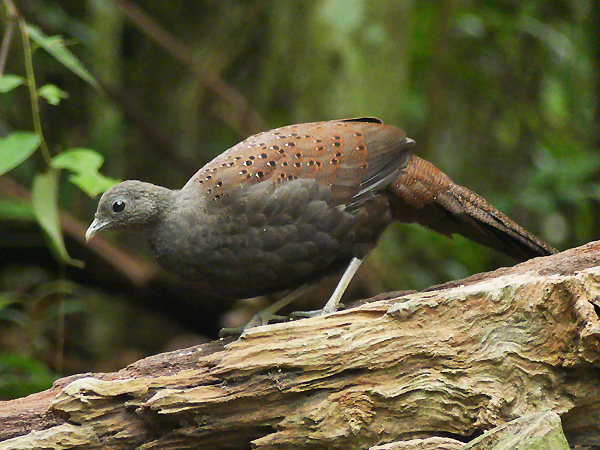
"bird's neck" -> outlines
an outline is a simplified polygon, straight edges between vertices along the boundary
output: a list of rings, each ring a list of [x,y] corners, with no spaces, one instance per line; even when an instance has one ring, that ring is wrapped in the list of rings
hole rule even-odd
[[[205,198],[197,192],[185,188],[178,191],[168,191],[157,200],[159,215],[155,223],[150,227],[151,231],[178,235],[182,237],[187,236],[202,229],[205,220],[207,219]]]
[[[185,273],[187,258],[198,259],[195,263],[201,265],[202,258],[197,256],[198,253],[202,254],[205,246],[211,242],[210,234],[217,233],[219,229],[212,215],[207,213],[205,197],[185,188],[179,191],[173,191],[168,205],[154,225],[148,228],[146,235],[151,246],[160,263],[167,269],[178,273],[185,278],[192,278],[192,274]]]
[[[143,211],[139,213],[138,220],[129,224],[129,229],[134,229],[146,233],[162,221],[164,221],[167,214],[172,208],[177,196],[177,192],[164,187],[148,183],[144,183],[144,189],[140,189],[140,196],[144,198],[144,202],[146,206]]]

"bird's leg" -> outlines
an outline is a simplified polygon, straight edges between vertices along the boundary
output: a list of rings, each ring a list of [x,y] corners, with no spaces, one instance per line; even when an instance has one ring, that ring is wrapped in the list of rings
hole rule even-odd
[[[313,284],[305,284],[290,292],[286,295],[271,305],[265,308],[253,316],[246,324],[239,327],[227,328],[220,329],[219,336],[221,337],[240,334],[246,330],[251,328],[268,324],[273,319],[284,319],[285,317],[276,315],[277,312],[298,298],[314,286]]]
[[[246,330],[255,327],[268,324],[271,319],[281,319],[282,317],[274,314],[295,300],[314,286],[311,284],[305,284],[291,292],[276,302],[254,315],[250,321],[243,326],[231,328],[223,328],[219,334],[220,337],[241,334]],[[349,264],[330,298],[326,304],[322,309],[310,311],[300,311],[292,313],[292,317],[314,317],[331,313],[337,311],[341,298],[362,262],[362,260],[354,257]]]
[[[294,312],[291,316],[300,317],[314,317],[331,313],[336,312],[339,306],[341,298],[362,262],[362,260],[355,257],[353,257],[337,285],[335,290],[326,304],[322,309],[310,311],[302,311]]]

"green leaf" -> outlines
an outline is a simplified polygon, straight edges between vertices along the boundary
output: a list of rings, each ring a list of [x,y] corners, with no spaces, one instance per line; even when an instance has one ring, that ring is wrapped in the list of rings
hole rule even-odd
[[[69,177],[69,181],[70,181],[81,189],[92,198],[104,192],[117,183],[119,181],[104,176],[99,173],[87,173],[83,174],[74,174]]]
[[[0,199],[0,220],[11,220],[28,221],[35,220],[35,216],[31,204],[25,201],[17,200]]]
[[[31,156],[40,145],[40,139],[36,133],[28,131],[17,131],[10,133],[6,138],[0,138],[0,175],[10,171]]]
[[[103,162],[104,158],[98,153],[92,150],[83,148],[78,148],[65,151],[53,158],[51,163],[52,167],[66,169],[75,173],[69,177],[69,180],[85,192],[91,197],[94,197],[116,184],[119,181],[104,176],[97,172]]]
[[[12,304],[19,302],[13,292],[0,292],[0,311],[1,311]]]
[[[46,84],[38,90],[38,95],[46,99],[48,103],[55,106],[59,104],[61,99],[67,98],[69,97],[68,93],[62,90],[56,86],[51,84]]]
[[[59,220],[58,201],[58,188],[59,170],[55,169],[50,169],[46,174],[37,174],[33,181],[32,198],[34,211],[38,221],[49,237],[54,249],[62,261],[79,267],[83,267],[83,263],[73,259],[69,256],[65,246]]]
[[[54,157],[51,163],[51,166],[56,168],[67,169],[77,173],[92,172],[97,171],[101,166],[104,160],[103,156],[91,149],[79,148],[73,148],[65,151]]]
[[[6,75],[0,76],[0,93],[4,93],[8,92],[22,84],[25,83],[25,79],[20,76],[8,74]]]
[[[90,73],[76,57],[67,49],[61,36],[47,36],[37,27],[27,23],[27,32],[31,39],[53,56],[66,67],[87,82],[96,89],[100,90],[100,86]]]

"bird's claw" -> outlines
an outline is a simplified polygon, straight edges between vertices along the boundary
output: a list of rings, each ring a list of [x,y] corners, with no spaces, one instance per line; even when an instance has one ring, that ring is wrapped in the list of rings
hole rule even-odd
[[[224,328],[219,331],[219,336],[220,338],[232,336],[239,335],[243,334],[243,332],[251,328],[269,324],[270,323],[282,322],[289,319],[285,316],[277,315],[264,312],[266,311],[261,311],[253,316],[246,324],[236,327]]]
[[[289,316],[293,319],[309,318],[313,317],[317,317],[333,313],[340,309],[342,309],[346,306],[340,303],[336,309],[332,310],[326,307],[319,309],[315,310],[303,311],[298,311],[294,312]]]

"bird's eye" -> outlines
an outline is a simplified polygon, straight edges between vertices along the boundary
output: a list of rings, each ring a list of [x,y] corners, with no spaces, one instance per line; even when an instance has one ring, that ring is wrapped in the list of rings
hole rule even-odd
[[[113,203],[112,208],[113,212],[117,213],[122,212],[125,208],[125,202],[121,201],[122,200],[118,200]]]

